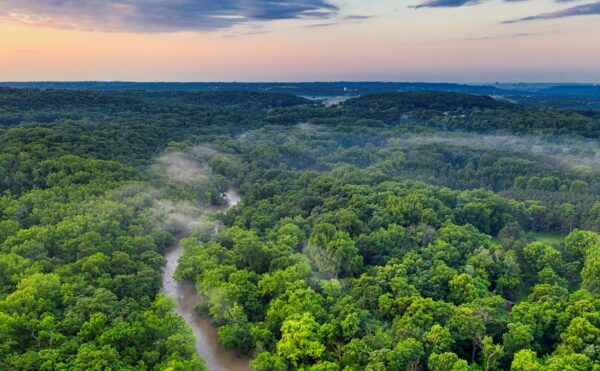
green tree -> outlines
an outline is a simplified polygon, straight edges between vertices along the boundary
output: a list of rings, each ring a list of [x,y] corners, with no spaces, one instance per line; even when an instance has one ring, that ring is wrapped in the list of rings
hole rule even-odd
[[[460,359],[455,353],[449,352],[444,353],[435,353],[431,354],[428,360],[428,366],[430,370],[435,371],[465,371],[470,370],[467,361]]]
[[[443,353],[451,350],[454,344],[454,340],[449,330],[439,324],[434,324],[431,329],[423,334],[423,338],[425,342],[427,350],[431,353]]]
[[[388,364],[391,369],[418,370],[420,369],[421,358],[425,355],[423,344],[413,338],[409,338],[398,342],[393,351],[388,354]]]
[[[354,242],[350,237],[347,232],[338,231],[334,225],[328,224],[320,224],[315,226],[311,235],[306,251],[309,256],[319,271],[334,276],[351,276],[359,271],[362,266],[363,261]]]
[[[218,328],[218,333],[219,339],[225,348],[237,348],[241,353],[249,354],[254,347],[254,343],[251,333],[251,326],[243,309],[239,304],[235,303],[233,307],[226,315],[227,324]]]
[[[449,297],[454,303],[459,304],[467,303],[472,301],[487,294],[485,287],[477,287],[480,286],[470,274],[462,273],[464,274],[456,275],[450,280],[449,284],[450,292]]]
[[[494,344],[493,339],[489,336],[485,336],[479,345],[481,349],[481,353],[480,357],[482,366],[485,371],[495,370],[499,368],[500,362],[504,355],[504,351],[502,345]]]
[[[281,330],[281,339],[277,344],[277,354],[289,361],[295,367],[310,361],[318,360],[325,350],[325,346],[321,342],[318,335],[319,326],[310,313],[305,313],[301,315],[294,315],[284,321]]]
[[[544,369],[535,352],[529,349],[523,349],[516,353],[513,359],[511,366],[511,371],[540,371]]]
[[[600,294],[600,257],[593,257],[595,258],[590,258],[585,261],[585,264],[581,273],[582,282],[582,286],[592,292],[596,294]]]

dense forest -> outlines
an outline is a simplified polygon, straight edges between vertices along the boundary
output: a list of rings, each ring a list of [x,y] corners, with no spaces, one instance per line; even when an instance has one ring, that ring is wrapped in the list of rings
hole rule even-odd
[[[521,105],[490,97],[446,92],[377,93],[330,106],[291,95],[248,92],[94,92],[0,88],[0,369],[125,369],[204,370],[206,365],[196,352],[194,336],[182,317],[173,310],[175,302],[160,292],[164,252],[182,231],[177,216],[195,220],[178,267],[176,278],[194,281],[202,298],[196,310],[215,324],[221,344],[250,356],[253,370],[600,370],[600,122],[598,112]],[[223,203],[223,193],[232,186],[242,197],[241,203],[224,213],[203,212]]]

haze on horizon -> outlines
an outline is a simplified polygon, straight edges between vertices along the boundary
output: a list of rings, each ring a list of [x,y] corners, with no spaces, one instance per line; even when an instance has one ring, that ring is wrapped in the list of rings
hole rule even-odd
[[[0,81],[62,80],[191,81],[282,81],[355,80],[479,82],[600,82],[600,0],[375,0],[367,2],[362,0],[181,0],[176,2],[167,0],[1,0],[0,5]]]

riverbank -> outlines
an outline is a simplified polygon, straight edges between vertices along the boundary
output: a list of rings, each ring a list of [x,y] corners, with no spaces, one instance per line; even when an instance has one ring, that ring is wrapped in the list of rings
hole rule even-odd
[[[245,371],[250,370],[249,363],[249,357],[239,355],[236,350],[223,348],[218,339],[217,330],[208,319],[196,314],[195,308],[200,299],[193,282],[179,282],[174,280],[173,276],[177,268],[178,261],[184,249],[180,241],[189,236],[189,232],[177,235],[177,243],[166,250],[165,257],[167,263],[163,272],[163,285],[162,292],[176,300],[177,305],[176,310],[185,320],[192,329],[196,340],[196,348],[198,353],[205,361],[210,371]],[[224,207],[214,208],[214,211],[225,212],[240,202],[240,196],[233,190],[229,190],[225,196],[226,203]]]

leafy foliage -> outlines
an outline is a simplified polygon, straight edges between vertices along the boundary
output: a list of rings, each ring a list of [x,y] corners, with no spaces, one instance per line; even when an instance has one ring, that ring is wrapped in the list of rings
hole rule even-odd
[[[174,302],[160,293],[163,248],[174,242],[161,215],[153,212],[157,186],[172,202],[221,203],[220,194],[233,184],[243,196],[242,203],[219,217],[220,229],[209,228],[187,239],[176,276],[194,281],[204,299],[199,308],[214,320],[221,344],[252,356],[251,366],[257,370],[511,369],[524,370],[590,369],[600,367],[600,285],[600,175],[595,164],[599,124],[595,117],[571,111],[525,107],[485,97],[445,93],[395,93],[362,97],[331,108],[288,95],[248,93],[103,93],[1,89],[0,102],[0,369],[204,369],[195,352],[193,334],[173,309]],[[208,148],[212,152],[206,170],[210,180],[196,175],[175,186],[154,164],[159,154],[186,149],[191,153]]]

